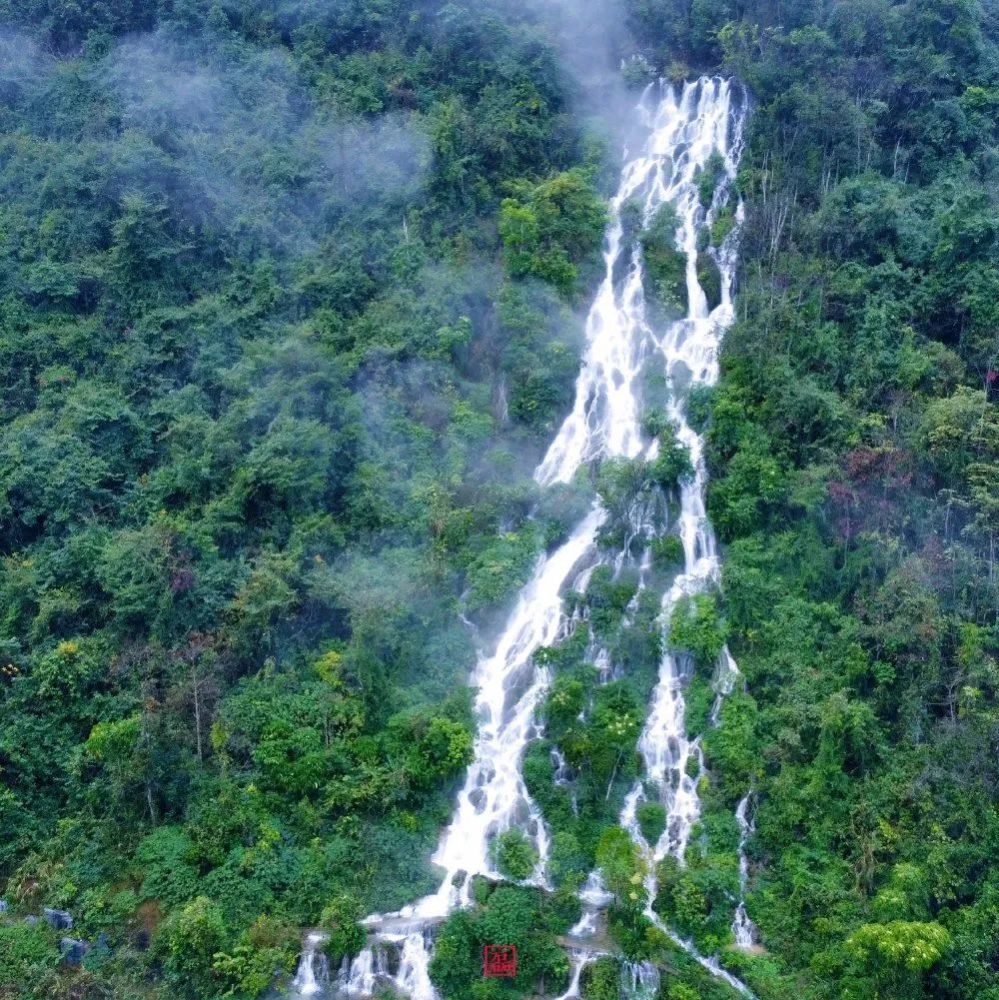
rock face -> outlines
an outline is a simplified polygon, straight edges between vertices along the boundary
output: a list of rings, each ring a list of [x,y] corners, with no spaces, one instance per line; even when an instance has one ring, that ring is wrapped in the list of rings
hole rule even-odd
[[[72,929],[73,924],[73,920],[70,914],[66,911],[56,909],[46,908],[42,910],[44,918],[54,930],[67,930]]]
[[[3,914],[7,912],[9,907],[5,900],[0,899],[0,914]]]

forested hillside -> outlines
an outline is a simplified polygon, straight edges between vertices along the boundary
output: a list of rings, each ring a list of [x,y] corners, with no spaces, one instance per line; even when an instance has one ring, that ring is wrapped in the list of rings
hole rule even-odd
[[[796,972],[797,988],[809,996],[970,998],[999,996],[999,811],[999,589],[995,571],[999,442],[995,382],[999,365],[999,222],[996,118],[999,78],[995,10],[975,3],[914,1],[903,4],[842,3],[814,10],[787,4],[718,31],[726,62],[758,98],[742,182],[752,210],[747,228],[738,323],[729,335],[710,431],[713,475],[709,514],[727,544],[723,605],[733,648],[747,677],[749,695],[729,703],[717,743],[724,780],[752,781],[761,792],[753,854],[759,869],[750,909],[770,950]]]
[[[999,410],[999,11],[978,0],[744,0],[635,0],[605,5],[410,0],[81,2],[0,0],[0,900],[0,998],[255,998],[292,973],[304,927],[323,926],[333,961],[359,950],[363,914],[396,909],[437,887],[430,856],[473,748],[469,670],[537,558],[590,502],[586,484],[538,490],[531,472],[570,404],[620,138],[605,81],[579,80],[583,29],[600,34],[623,88],[718,71],[741,81],[751,106],[737,187],[745,208],[735,323],[726,340],[720,384],[688,401],[709,441],[709,513],[723,546],[723,583],[668,640],[701,656],[687,696],[689,719],[708,725],[710,665],[726,639],[745,677],[704,737],[703,817],[685,865],[663,865],[657,913],[768,1000],[999,1000]],[[580,914],[574,893],[595,863],[619,898],[609,913],[614,949],[662,964],[661,1000],[720,1000],[733,994],[654,935],[626,900],[637,869],[617,822],[663,631],[649,605],[621,624],[633,590],[598,570],[576,610],[632,667],[629,677],[602,687],[582,681],[583,633],[543,655],[556,680],[544,708],[545,738],[527,751],[524,777],[553,830],[553,894],[518,886],[537,860],[516,832],[499,839],[496,864],[512,884],[480,887],[478,912],[451,917],[431,971],[446,1000],[561,994],[569,968],[555,940]],[[737,801],[754,789],[748,911],[761,936],[758,955],[731,949]],[[480,944],[520,933],[528,943],[516,982],[471,983]],[[676,264],[666,217],[640,235],[661,313],[669,314]],[[93,947],[81,968],[59,960],[59,933],[22,918],[63,907]],[[621,977],[604,959],[582,981],[585,1000],[618,1000]],[[552,772],[551,746],[563,746],[577,773],[572,815]],[[633,488],[625,468],[608,467],[593,485],[609,509]],[[654,474],[665,488],[685,475],[683,450],[667,451]]]
[[[52,939],[22,926],[0,928],[0,991],[5,996],[123,996],[156,991],[146,972],[176,996],[256,995],[296,959],[300,932],[331,906],[352,915],[405,903],[434,882],[427,860],[472,745],[466,681],[474,659],[472,637],[458,616],[494,608],[522,578],[560,515],[553,505],[547,527],[523,521],[536,496],[530,473],[540,445],[565,406],[576,367],[578,328],[569,308],[604,225],[593,183],[600,156],[586,150],[554,52],[522,18],[399,0],[317,6],[8,4],[0,51],[0,314],[4,392],[0,456],[2,670],[0,674],[0,896],[21,914],[66,906],[88,940],[104,932],[112,949],[83,974],[58,978]],[[552,281],[510,281],[500,264],[498,218],[502,201],[532,228],[515,271]]]

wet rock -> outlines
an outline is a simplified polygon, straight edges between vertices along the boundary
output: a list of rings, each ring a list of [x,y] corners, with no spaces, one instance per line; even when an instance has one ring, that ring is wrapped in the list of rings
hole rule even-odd
[[[72,929],[73,924],[73,920],[70,914],[66,911],[49,908],[43,908],[43,915],[45,919],[53,929],[60,930],[67,930]]]
[[[68,937],[64,937],[60,939],[60,952],[62,959],[72,966],[78,966],[82,964],[83,960],[90,948],[89,944],[85,941]]]

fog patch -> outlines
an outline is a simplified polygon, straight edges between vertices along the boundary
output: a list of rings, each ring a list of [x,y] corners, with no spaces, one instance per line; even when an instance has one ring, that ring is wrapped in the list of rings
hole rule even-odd
[[[164,199],[189,224],[250,233],[273,245],[293,244],[298,253],[318,242],[340,217],[409,200],[423,185],[430,163],[429,145],[414,114],[394,113],[370,120],[352,119],[316,105],[298,80],[291,58],[281,49],[236,54],[216,54],[211,63],[181,49],[167,34],[160,32],[122,43],[105,58],[100,71],[115,100],[123,132],[117,153],[123,187]]]

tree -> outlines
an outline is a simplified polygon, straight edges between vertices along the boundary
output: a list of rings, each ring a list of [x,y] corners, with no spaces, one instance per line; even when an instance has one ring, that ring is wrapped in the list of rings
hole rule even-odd
[[[596,852],[596,860],[608,889],[613,892],[621,905],[640,910],[645,894],[643,886],[644,866],[638,849],[626,831],[619,827],[610,827],[601,835]]]
[[[846,948],[867,971],[884,987],[894,990],[898,996],[920,996],[922,991],[919,985],[922,975],[942,959],[951,946],[951,937],[947,930],[935,922],[912,922],[898,920],[883,924],[863,924],[846,941]]]
[[[521,185],[517,199],[507,199],[502,203],[499,228],[505,251],[507,268],[513,277],[535,276],[552,284],[568,297],[575,290],[578,274],[578,265],[596,250],[602,237],[606,218],[603,206],[591,184],[581,171],[570,171],[559,174],[536,186]]]
[[[196,990],[207,992],[212,989],[213,967],[216,955],[224,950],[227,937],[224,915],[218,905],[206,896],[199,896],[181,908],[173,912],[160,930],[158,936],[164,950],[166,965],[170,973],[182,983],[189,982]]]
[[[497,867],[501,874],[515,881],[521,881],[530,877],[538,861],[537,851],[523,832],[517,829],[511,829],[500,834],[493,843],[493,851]]]

